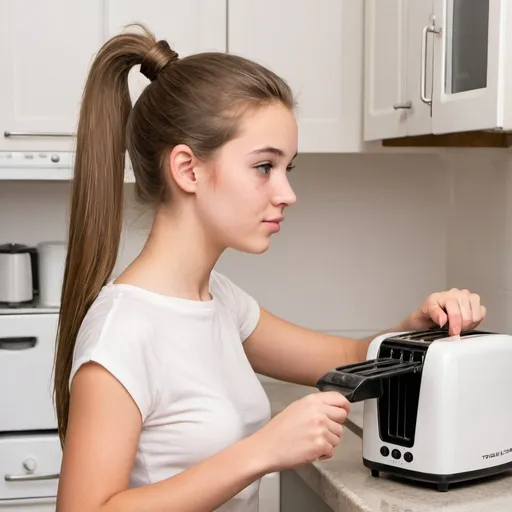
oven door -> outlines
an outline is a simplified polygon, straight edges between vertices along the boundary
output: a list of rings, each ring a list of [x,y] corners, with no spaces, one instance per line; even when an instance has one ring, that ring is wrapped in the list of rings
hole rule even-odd
[[[31,314],[0,314],[0,432],[57,429],[57,423],[52,398],[53,386],[51,380],[53,367],[58,317],[58,313],[44,314],[35,313]]]

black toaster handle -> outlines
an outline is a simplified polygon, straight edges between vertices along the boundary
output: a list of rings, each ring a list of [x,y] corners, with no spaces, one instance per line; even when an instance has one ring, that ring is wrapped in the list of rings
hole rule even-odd
[[[379,398],[383,393],[383,380],[397,376],[420,371],[422,367],[422,363],[413,361],[401,361],[388,358],[379,358],[357,363],[338,367],[328,372],[317,381],[316,386],[320,391],[334,390],[343,394],[351,402],[357,402],[373,398]]]

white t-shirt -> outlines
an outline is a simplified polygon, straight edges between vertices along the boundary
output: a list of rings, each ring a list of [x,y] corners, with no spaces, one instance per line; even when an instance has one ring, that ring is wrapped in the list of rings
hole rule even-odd
[[[80,366],[89,361],[94,361],[105,367],[122,383],[140,409],[143,425],[134,466],[131,474],[130,485],[136,487],[160,481],[177,474],[260,429],[270,418],[270,407],[268,399],[244,352],[242,343],[254,330],[259,319],[259,307],[256,301],[220,273],[213,271],[210,282],[211,301],[198,301],[164,296],[130,285],[109,283],[103,288],[87,314],[79,332],[74,353],[70,382]],[[219,509],[223,512],[257,512],[260,481],[256,481]]]

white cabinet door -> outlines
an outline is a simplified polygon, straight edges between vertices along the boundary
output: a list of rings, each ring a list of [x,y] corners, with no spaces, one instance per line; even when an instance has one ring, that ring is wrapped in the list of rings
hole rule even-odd
[[[504,0],[435,0],[435,25],[441,30],[434,38],[434,87],[432,105],[432,122],[433,132],[437,134],[462,131],[490,129],[502,126],[503,109],[499,89],[503,73],[505,45],[505,30],[511,28],[506,26],[507,14],[506,10],[510,8],[509,2]]]
[[[422,84],[424,84],[424,92],[430,99],[432,94],[432,68],[433,46],[431,38],[424,47],[422,37],[423,28],[428,25],[433,9],[433,0],[365,0],[365,108],[364,131],[366,141],[426,134],[431,133],[431,107],[421,99]],[[424,62],[421,55],[425,56]]]
[[[411,102],[411,108],[408,112],[407,125],[407,135],[412,136],[432,133],[431,105],[422,100],[422,93],[428,98],[432,98],[433,62],[433,34],[428,32],[424,41],[423,34],[424,28],[430,25],[434,7],[433,0],[407,0],[408,9],[407,24],[405,30],[407,34],[407,62],[406,66],[408,98]]]
[[[288,81],[298,99],[299,152],[330,152],[359,151],[362,145],[363,89],[363,46],[364,6],[362,1],[344,0],[324,0],[320,1],[304,0],[233,0],[228,3],[228,51],[254,60],[268,67]]]
[[[27,0],[0,0],[0,150],[69,150],[73,149],[80,102],[86,75],[94,54],[102,43],[102,0],[93,0],[74,2],[67,0],[47,0],[43,2]]]
[[[406,124],[408,115],[412,108],[412,102],[407,89],[407,29],[408,24],[407,13],[408,0],[365,0],[365,76],[364,137],[366,141],[407,136]]]
[[[165,0],[105,0],[106,4],[105,12],[107,31],[107,38],[123,31],[128,24],[141,23],[154,33],[157,39],[165,39],[173,49],[182,57],[192,54],[207,51],[226,51],[226,0]],[[139,71],[138,65],[130,75],[129,80],[130,93],[133,101],[137,99],[141,91],[149,82]]]

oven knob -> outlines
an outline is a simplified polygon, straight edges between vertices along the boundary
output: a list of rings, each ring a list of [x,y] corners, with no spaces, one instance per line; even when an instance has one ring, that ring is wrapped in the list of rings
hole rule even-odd
[[[22,464],[24,469],[29,473],[33,473],[36,469],[37,468],[37,464],[36,460],[32,458],[29,458],[24,460]]]

